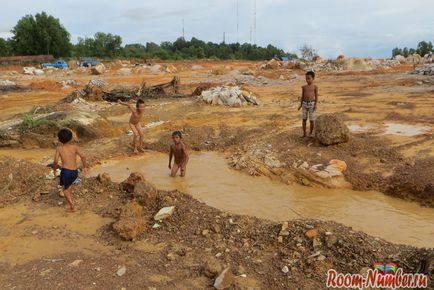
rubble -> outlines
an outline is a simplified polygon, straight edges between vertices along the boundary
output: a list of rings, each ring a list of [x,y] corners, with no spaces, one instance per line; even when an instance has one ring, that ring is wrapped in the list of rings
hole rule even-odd
[[[198,98],[198,100],[214,105],[222,105],[234,107],[238,107],[246,105],[258,105],[258,103],[255,96],[250,92],[243,90],[236,86],[235,87],[225,86],[220,87],[215,87],[209,90],[202,91],[201,95]]]
[[[417,67],[413,72],[410,73],[414,74],[423,75],[427,75],[434,76],[434,64],[428,64],[421,67]]]
[[[43,75],[45,73],[44,70],[35,68],[36,67],[23,67],[23,73],[29,75]]]

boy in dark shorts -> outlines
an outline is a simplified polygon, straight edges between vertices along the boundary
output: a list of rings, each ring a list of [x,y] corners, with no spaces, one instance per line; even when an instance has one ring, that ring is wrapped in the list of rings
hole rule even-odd
[[[58,165],[59,157],[62,163],[62,167],[60,177],[60,185],[62,185],[64,189],[63,192],[69,206],[69,210],[74,213],[75,209],[72,199],[72,186],[78,177],[77,154],[81,159],[83,167],[83,173],[86,174],[87,172],[87,168],[86,159],[79,147],[71,143],[73,136],[72,131],[68,129],[64,128],[58,132],[58,138],[61,144],[57,147],[54,159],[53,168],[54,172],[56,172]]]
[[[181,177],[184,177],[186,172],[186,166],[189,160],[189,156],[185,145],[182,141],[182,134],[179,130],[172,133],[172,138],[175,143],[170,146],[169,161],[169,169],[171,169],[171,177],[175,177],[179,169],[181,170]],[[172,158],[174,155],[174,162],[172,166]]]
[[[318,97],[318,87],[314,84],[315,74],[312,70],[306,73],[306,79],[307,85],[302,86],[302,93],[301,102],[298,110],[302,109],[302,117],[303,137],[306,137],[306,126],[308,117],[310,121],[310,132],[309,136],[311,136],[313,132],[314,128],[315,113],[317,105]]]

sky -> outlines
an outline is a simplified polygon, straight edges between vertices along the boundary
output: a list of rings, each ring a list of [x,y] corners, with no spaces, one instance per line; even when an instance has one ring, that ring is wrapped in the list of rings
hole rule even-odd
[[[9,37],[11,29],[22,16],[44,11],[58,18],[71,35],[71,41],[75,43],[78,37],[91,36],[98,31],[121,35],[123,44],[170,41],[182,36],[183,26],[185,38],[195,37],[205,41],[222,42],[224,33],[226,42],[252,42],[262,46],[271,44],[290,52],[298,52],[299,48],[305,44],[312,46],[323,58],[333,58],[340,54],[356,57],[389,57],[394,47],[416,47],[418,42],[422,40],[434,41],[434,0],[330,0],[256,0],[256,31],[254,27],[254,0],[109,0],[0,0],[0,37]]]

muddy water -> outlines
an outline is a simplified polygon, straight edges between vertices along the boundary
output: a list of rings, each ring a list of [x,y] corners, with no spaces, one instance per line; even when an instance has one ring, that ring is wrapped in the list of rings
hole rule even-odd
[[[89,212],[82,212],[72,215],[66,212],[64,208],[43,208],[36,206],[17,205],[12,207],[4,208],[0,209],[0,263],[4,263],[12,265],[22,264],[37,258],[43,257],[49,259],[55,259],[57,255],[70,252],[81,252],[89,255],[102,254],[106,254],[113,250],[111,247],[100,244],[95,237],[98,229],[112,221],[111,219],[101,217],[96,214]]]
[[[139,157],[119,160],[109,160],[91,170],[91,176],[103,172],[109,173],[114,181],[122,181],[133,171],[142,172],[148,180],[160,189],[169,190],[176,189],[188,193],[211,206],[234,213],[250,215],[278,221],[302,217],[332,220],[365,232],[374,236],[381,237],[391,242],[430,247],[434,246],[434,210],[421,207],[414,203],[392,198],[378,192],[360,192],[348,190],[317,189],[300,186],[288,186],[265,177],[252,177],[245,174],[228,168],[225,157],[217,153],[210,152],[206,153],[193,154],[187,169],[187,178],[169,178],[168,173],[168,159],[166,155],[158,153],[147,153]]]

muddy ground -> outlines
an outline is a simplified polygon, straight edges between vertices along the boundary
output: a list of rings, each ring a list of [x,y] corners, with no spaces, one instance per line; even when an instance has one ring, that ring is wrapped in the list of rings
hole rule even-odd
[[[146,230],[132,241],[124,241],[113,229],[112,225],[119,217],[122,208],[134,197],[120,190],[118,184],[100,184],[94,179],[84,180],[75,194],[80,210],[75,216],[88,217],[93,221],[107,218],[86,233],[65,216],[55,181],[46,180],[47,168],[43,166],[51,162],[51,153],[56,144],[56,130],[66,125],[76,131],[78,139],[93,165],[114,157],[131,158],[130,138],[128,134],[128,110],[120,105],[101,102],[57,103],[63,98],[83,86],[91,79],[104,80],[110,89],[119,87],[136,88],[142,80],[151,85],[170,81],[175,74],[145,70],[120,73],[121,63],[112,63],[105,75],[93,76],[87,71],[54,71],[43,76],[8,75],[11,70],[21,71],[19,67],[3,68],[0,77],[12,80],[26,89],[0,93],[0,125],[3,144],[0,154],[28,161],[3,160],[0,199],[1,211],[15,210],[21,214],[2,230],[0,249],[10,257],[0,267],[0,280],[7,289],[49,289],[53,284],[59,289],[154,289],[197,289],[210,288],[215,276],[207,267],[220,269],[229,266],[236,277],[231,287],[243,289],[323,289],[327,268],[356,273],[378,260],[396,261],[407,271],[416,271],[433,251],[395,245],[328,221],[310,220],[289,221],[290,233],[280,244],[277,237],[282,224],[244,216],[231,215],[209,207],[180,192],[159,192],[153,202],[139,201]],[[368,71],[319,72],[316,79],[321,93],[317,113],[336,113],[351,127],[352,135],[348,143],[325,147],[312,138],[302,139],[298,106],[301,86],[304,82],[304,71],[291,69],[259,70],[257,62],[173,62],[181,81],[180,91],[187,97],[146,100],[147,110],[143,121],[146,150],[167,152],[172,130],[183,130],[186,145],[193,151],[220,151],[229,156],[228,166],[252,175],[263,175],[288,184],[300,183],[304,186],[322,188],[335,186],[301,169],[300,164],[326,164],[332,159],[344,160],[349,168],[344,172],[345,186],[358,190],[376,190],[395,197],[417,202],[426,207],[434,207],[434,102],[431,97],[434,91],[433,77],[410,75],[411,66],[404,65],[388,69]],[[254,92],[261,105],[236,108],[205,105],[188,96],[200,83],[235,84]],[[176,213],[158,229],[153,229],[152,215],[163,205],[176,205]],[[37,241],[52,240],[68,245],[64,250],[42,251]],[[43,116],[44,122],[33,121],[24,126],[22,113],[33,112],[38,107],[32,121]],[[319,231],[315,243],[304,234],[313,228]],[[58,82],[66,79],[76,81],[76,85],[66,87]],[[116,276],[117,267],[127,266],[126,275]],[[338,240],[329,247],[326,242],[330,234]],[[254,70],[255,76],[243,75],[242,70]],[[58,218],[66,221],[59,225],[51,223]],[[36,218],[48,209],[51,215]],[[67,243],[75,238],[79,239],[75,246]],[[281,272],[284,265],[290,269],[288,273]],[[24,241],[16,247],[11,246],[15,241]],[[22,231],[15,233],[14,227],[22,227]],[[321,250],[320,256],[308,257]],[[12,182],[7,177],[13,172]]]

